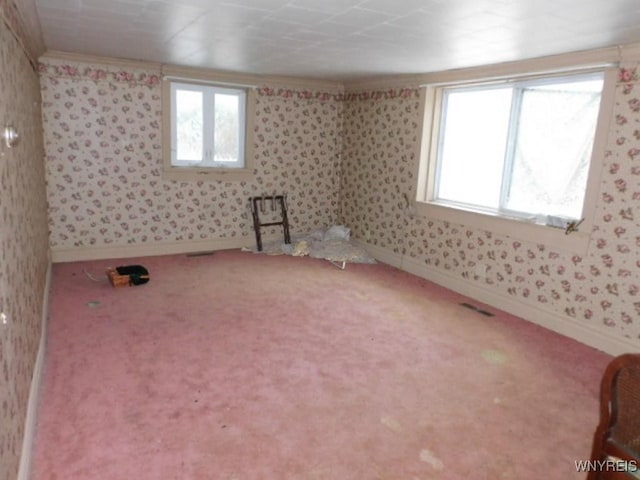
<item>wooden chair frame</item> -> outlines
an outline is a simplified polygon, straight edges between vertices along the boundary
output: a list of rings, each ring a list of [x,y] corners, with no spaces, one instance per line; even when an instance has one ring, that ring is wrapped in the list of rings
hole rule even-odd
[[[607,367],[603,376],[600,389],[600,420],[594,436],[591,457],[592,461],[601,462],[610,459],[623,461],[640,468],[640,354],[624,354],[611,361]],[[634,474],[622,471],[591,469],[586,480],[630,480],[638,477],[638,471]],[[633,385],[626,385],[628,375],[632,377]],[[626,404],[621,405],[620,395],[624,397]],[[638,401],[628,401],[629,396]],[[623,430],[623,436],[619,434],[618,430]]]

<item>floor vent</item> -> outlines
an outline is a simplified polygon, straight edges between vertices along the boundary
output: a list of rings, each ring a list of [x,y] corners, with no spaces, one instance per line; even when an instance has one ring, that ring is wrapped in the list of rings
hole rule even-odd
[[[492,317],[495,315],[494,314],[485,310],[481,309],[476,306],[469,303],[463,302],[460,305],[477,312],[488,317]]]
[[[197,257],[202,256],[213,255],[214,253],[214,251],[202,251],[200,252],[191,252],[186,254],[187,257]]]

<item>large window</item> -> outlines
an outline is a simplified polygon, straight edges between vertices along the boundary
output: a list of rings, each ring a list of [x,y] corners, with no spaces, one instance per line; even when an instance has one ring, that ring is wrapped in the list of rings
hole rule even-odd
[[[525,221],[539,225],[563,228],[577,224],[587,216],[590,177],[598,169],[591,165],[599,122],[602,122],[601,108],[606,75],[603,70],[584,73],[522,77],[515,80],[506,80],[444,85],[427,88],[426,116],[421,170],[422,182],[418,190],[418,201],[445,208],[495,217]]]
[[[241,178],[250,172],[251,168],[248,147],[250,143],[247,138],[247,124],[249,117],[249,94],[247,89],[173,79],[165,79],[163,102],[165,106],[164,119],[164,145],[165,171],[169,177],[188,178],[194,174],[196,179],[210,174],[214,178],[234,176]]]
[[[603,80],[603,73],[587,75],[524,81],[506,85],[498,84],[456,88],[444,88],[439,132],[434,200],[519,217],[536,217],[543,220],[548,216],[578,220],[582,218],[583,203],[600,103]]]

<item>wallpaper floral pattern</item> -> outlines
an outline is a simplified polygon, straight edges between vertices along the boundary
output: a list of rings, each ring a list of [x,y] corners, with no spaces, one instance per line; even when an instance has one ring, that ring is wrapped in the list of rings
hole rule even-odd
[[[405,198],[411,198],[414,183],[414,154],[418,140],[419,103],[413,96],[391,99],[362,98],[346,103],[344,117],[343,185],[342,208],[346,221],[357,237],[465,281],[479,284],[496,292],[577,320],[624,338],[640,342],[640,85],[637,65],[621,69],[616,89],[614,119],[610,128],[596,221],[589,250],[586,255],[568,255],[543,245],[533,244],[456,224],[409,215]],[[476,276],[476,264],[489,265],[485,278]]]
[[[417,90],[404,89],[399,92],[369,92],[358,94],[349,94],[345,107],[343,149],[343,167],[341,209],[344,221],[352,230],[354,236],[375,245],[402,255],[406,225],[406,208],[415,181],[416,145],[419,141],[419,120],[420,101]]]
[[[48,237],[44,178],[42,133],[40,125],[40,98],[38,78],[20,44],[0,19],[0,118],[13,124],[22,137],[20,143],[10,150],[0,145],[0,308],[7,316],[7,324],[0,324],[0,479],[13,479],[17,477],[24,432],[24,426],[30,386],[41,333],[42,304],[48,260]]]
[[[159,72],[47,59],[41,66],[47,180],[52,248],[159,243],[253,237],[248,206],[249,196],[283,192],[288,193],[292,229],[300,233],[339,222],[350,226],[354,236],[407,258],[529,304],[633,340],[640,339],[640,283],[638,279],[640,235],[638,216],[640,157],[640,82],[635,64],[621,69],[616,89],[614,120],[611,126],[592,245],[584,256],[569,255],[546,246],[524,242],[490,232],[408,214],[407,205],[414,189],[419,138],[420,99],[416,88],[394,89],[341,94],[263,86],[258,89],[254,137],[256,172],[251,182],[175,182],[162,179]],[[489,265],[484,278],[476,276],[477,264]]]
[[[339,188],[342,105],[339,95],[263,87],[258,89],[254,132],[256,176],[250,181],[234,182],[209,181],[183,182],[164,180],[162,170],[160,72],[139,69],[118,69],[111,66],[77,63],[71,64],[49,59],[40,64],[46,153],[46,171],[52,248],[91,247],[254,237],[248,199],[252,196],[277,193],[287,193],[291,228],[295,232],[306,232],[333,224],[337,217]]]

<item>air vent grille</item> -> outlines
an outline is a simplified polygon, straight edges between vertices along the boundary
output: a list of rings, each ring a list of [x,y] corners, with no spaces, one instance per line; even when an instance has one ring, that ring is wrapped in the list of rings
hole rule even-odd
[[[488,311],[482,309],[472,304],[465,302],[461,302],[460,305],[471,310],[476,311],[476,312],[488,317],[492,317],[496,315]]]

